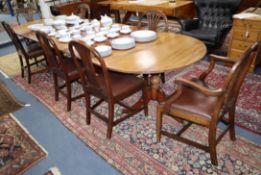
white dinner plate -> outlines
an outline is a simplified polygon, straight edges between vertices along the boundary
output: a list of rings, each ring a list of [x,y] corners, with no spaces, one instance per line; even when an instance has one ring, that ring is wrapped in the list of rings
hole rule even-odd
[[[155,40],[157,37],[157,36],[156,32],[149,30],[137,30],[139,31],[135,31],[131,33],[131,37],[133,37],[134,38],[136,42],[147,42]]]
[[[106,40],[107,38],[103,36],[104,37],[96,37],[95,36],[94,41],[98,42],[102,42]]]

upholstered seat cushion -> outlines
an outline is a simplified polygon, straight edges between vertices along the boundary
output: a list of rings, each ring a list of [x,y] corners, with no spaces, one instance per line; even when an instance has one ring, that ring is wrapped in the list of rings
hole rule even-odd
[[[123,99],[127,96],[131,95],[130,92],[132,93],[137,91],[141,89],[142,88],[144,84],[144,80],[133,75],[119,73],[113,72],[109,72],[109,78],[111,82],[112,96],[117,99],[119,100]],[[99,94],[102,94],[102,90],[104,95],[104,96],[108,96],[104,94],[106,94],[106,88],[104,84],[100,85],[101,91]],[[103,82],[104,82],[104,80],[103,76],[100,76],[96,78],[99,78],[100,83]]]
[[[204,41],[215,42],[217,41],[218,37],[218,31],[217,29],[209,28],[196,28],[198,29],[194,29],[189,31],[182,31],[183,34],[191,36],[199,39]]]
[[[212,116],[216,103],[218,99],[217,97],[207,96],[204,95],[198,91],[195,90],[184,86],[183,89],[182,93],[179,97],[179,98],[175,100],[175,102],[171,105],[170,112],[173,116],[179,116],[189,121],[192,121],[196,123],[200,123],[206,125],[208,125]],[[201,101],[204,103],[199,103]],[[187,117],[190,116],[192,117]]]
[[[38,57],[44,55],[44,53],[42,49],[38,43],[33,43],[29,45],[25,48],[25,49],[28,54],[29,57],[32,58]]]

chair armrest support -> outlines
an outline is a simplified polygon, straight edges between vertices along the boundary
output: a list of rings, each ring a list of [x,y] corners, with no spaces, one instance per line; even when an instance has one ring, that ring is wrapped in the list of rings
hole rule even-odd
[[[191,20],[179,20],[179,22],[182,28],[182,31],[188,31],[194,29],[198,27],[199,21],[198,19],[195,19]]]
[[[212,60],[216,62],[217,61],[221,61],[227,63],[234,63],[234,61],[229,59],[228,57],[222,56],[211,54],[209,56],[210,60]]]
[[[207,88],[192,81],[187,80],[182,78],[177,78],[174,82],[179,85],[184,86],[186,86],[194,89],[200,92],[205,95],[210,96],[219,96],[223,95],[224,91],[222,89],[218,89],[212,90]]]

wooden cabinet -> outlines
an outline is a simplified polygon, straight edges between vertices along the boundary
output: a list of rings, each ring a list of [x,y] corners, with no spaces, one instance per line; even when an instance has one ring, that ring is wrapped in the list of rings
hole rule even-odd
[[[253,44],[254,42],[259,41],[261,40],[261,8],[256,9],[253,13],[253,8],[249,8],[241,13],[236,15],[233,17],[234,21],[233,20],[232,34],[229,47],[228,54],[228,55],[230,59],[235,61],[239,59],[249,46]],[[257,60],[255,57],[254,61],[251,66],[250,71],[253,71],[255,67]]]

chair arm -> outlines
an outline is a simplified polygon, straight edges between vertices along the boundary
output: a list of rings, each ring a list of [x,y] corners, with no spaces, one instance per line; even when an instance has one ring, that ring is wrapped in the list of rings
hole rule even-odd
[[[212,90],[205,87],[192,81],[187,80],[182,78],[177,78],[174,82],[179,85],[184,86],[186,86],[194,89],[200,92],[205,95],[210,96],[219,96],[223,95],[224,91],[222,89],[218,89]]]
[[[188,31],[194,29],[198,27],[199,21],[198,19],[188,20],[183,20],[185,19],[181,20],[178,21],[182,28],[182,31]]]
[[[233,63],[232,64],[236,62],[234,61],[229,59],[228,57],[216,55],[214,54],[210,54],[209,57],[211,60],[216,61],[221,61],[227,63],[231,63],[229,64]]]

